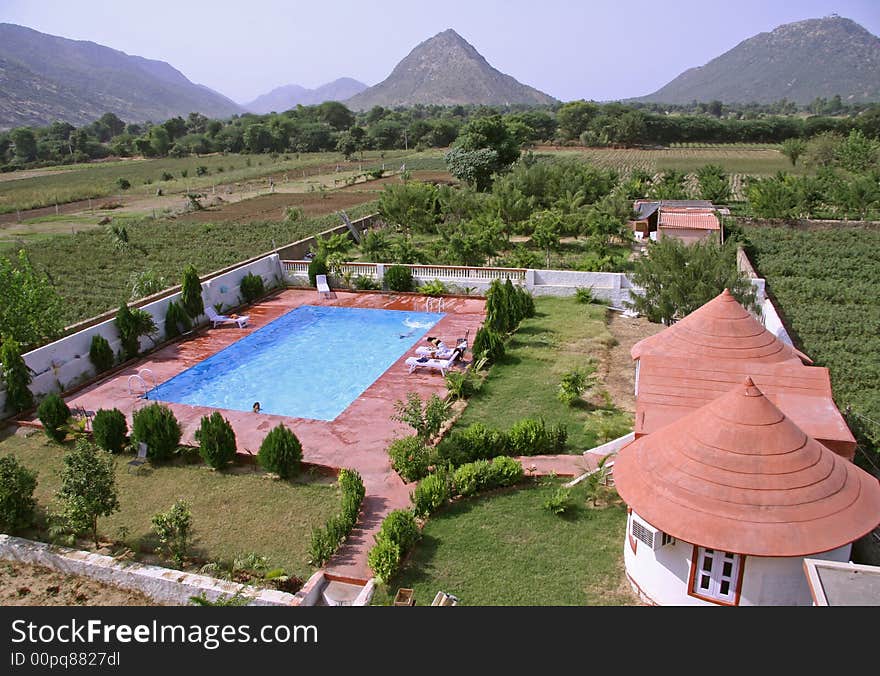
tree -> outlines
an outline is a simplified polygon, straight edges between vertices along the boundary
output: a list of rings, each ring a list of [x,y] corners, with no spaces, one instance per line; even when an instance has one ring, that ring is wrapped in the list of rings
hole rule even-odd
[[[182,279],[181,296],[180,303],[191,319],[195,320],[204,313],[204,303],[202,297],[202,286],[195,266],[190,264],[185,268]]]
[[[97,526],[99,517],[109,515],[119,510],[118,494],[115,479],[115,464],[113,456],[85,439],[79,439],[74,450],[67,453],[63,459],[64,465],[61,472],[61,487],[56,495],[63,505],[62,514],[73,531],[79,533],[90,531],[96,548],[99,546]]]
[[[37,144],[35,134],[30,128],[20,127],[10,131],[9,136],[14,146],[15,158],[17,162],[24,163],[30,162],[36,160],[37,156]]]
[[[0,333],[19,342],[26,348],[34,347],[40,343],[57,337],[62,333],[61,309],[62,301],[46,276],[38,273],[34,270],[25,251],[20,249],[16,263],[4,256],[0,256]]]
[[[730,199],[731,195],[730,185],[728,175],[721,166],[708,164],[700,168],[697,173],[697,178],[699,186],[700,196],[703,200],[708,200],[716,204],[722,204],[726,202]]]
[[[378,211],[385,222],[399,226],[408,239],[412,230],[423,233],[431,231],[436,221],[435,213],[436,209],[437,191],[433,185],[416,181],[399,184],[386,185],[379,198]]]
[[[355,116],[346,106],[337,101],[326,101],[317,106],[317,114],[320,119],[330,125],[336,131],[343,131],[355,124]]]
[[[473,186],[478,190],[486,190],[492,185],[492,176],[498,163],[498,156],[494,150],[486,148],[473,151],[467,151],[460,148],[454,148],[444,157],[450,173],[455,177]]]
[[[155,532],[160,544],[157,552],[171,558],[179,567],[183,566],[185,558],[191,544],[192,536],[192,515],[187,501],[179,498],[168,512],[154,514],[151,520]]]
[[[836,161],[838,148],[843,140],[841,135],[832,131],[826,131],[815,135],[808,141],[805,154],[811,165],[818,167],[824,167],[831,166]]]
[[[118,136],[124,132],[126,125],[118,116],[111,112],[107,112],[100,117],[98,121],[107,128],[111,137]]]
[[[14,456],[8,455],[0,458],[0,532],[12,534],[21,529],[30,526],[33,521],[33,514],[36,503],[33,494],[37,484],[37,473],[29,470],[18,462]]]
[[[476,153],[487,150],[493,151],[495,155],[484,152],[475,156],[471,156],[469,164],[484,165],[471,182],[478,186],[478,189],[485,190],[490,184],[492,174],[499,174],[507,170],[520,156],[520,144],[510,127],[500,115],[490,115],[473,119],[462,128],[455,143],[453,152],[446,157],[451,171],[463,156],[453,153],[456,149],[465,153]]]
[[[853,173],[864,173],[876,167],[880,156],[880,142],[868,138],[859,130],[852,130],[848,136],[841,142],[837,149],[836,160],[839,166]]]
[[[664,238],[650,246],[647,255],[636,261],[631,277],[633,282],[644,289],[643,295],[633,294],[631,306],[652,321],[668,324],[689,314],[711,300],[726,289],[742,304],[748,309],[757,309],[755,289],[745,275],[736,267],[736,243],[730,240],[720,247],[714,240],[688,245],[674,238]]]
[[[33,396],[28,386],[31,382],[31,373],[22,357],[19,343],[12,338],[4,336],[0,348],[0,362],[6,390],[6,410],[17,413],[30,409],[33,405]]]
[[[806,142],[798,138],[788,138],[781,145],[780,151],[789,159],[793,167],[797,165],[798,159],[806,152],[807,148]]]
[[[545,251],[547,268],[550,268],[550,259],[551,251],[559,248],[560,242],[560,234],[563,217],[562,213],[557,210],[545,210],[533,214],[530,220],[533,233],[531,237],[532,242],[541,249]]]
[[[599,114],[599,105],[581,100],[567,103],[561,106],[557,113],[557,121],[560,133],[565,140],[577,140],[589,127],[591,122]]]
[[[171,140],[168,131],[162,126],[155,126],[151,128],[149,137],[151,149],[155,155],[162,157],[166,156],[171,144]]]

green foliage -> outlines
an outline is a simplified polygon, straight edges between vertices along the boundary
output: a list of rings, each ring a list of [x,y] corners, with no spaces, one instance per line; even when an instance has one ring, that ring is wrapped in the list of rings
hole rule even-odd
[[[455,400],[459,400],[466,399],[471,396],[477,391],[479,384],[474,368],[470,368],[465,371],[450,371],[444,376],[446,388],[450,396]]]
[[[399,545],[386,538],[377,538],[375,544],[368,553],[368,564],[374,575],[377,580],[382,583],[387,583],[397,572],[401,563],[402,555]]]
[[[496,331],[484,325],[479,328],[475,335],[472,351],[475,358],[484,358],[490,362],[496,362],[504,356],[505,350],[503,337]]]
[[[159,292],[170,286],[164,276],[156,274],[154,270],[151,269],[140,272],[132,273],[130,278],[131,284],[131,289],[130,300],[134,301],[154,294]]]
[[[139,342],[141,336],[153,336],[158,330],[151,314],[140,308],[130,308],[126,303],[122,303],[114,319],[114,323],[120,336],[123,350],[123,359],[131,359],[137,357],[141,351]]]
[[[254,301],[265,293],[265,286],[262,276],[253,273],[249,273],[240,280],[240,288],[242,296],[247,304],[253,303]]]
[[[135,411],[133,415],[132,436],[132,442],[136,447],[141,441],[148,445],[148,458],[152,461],[162,462],[170,459],[179,446],[182,432],[179,423],[170,408],[159,403],[153,403]]]
[[[708,200],[715,204],[723,204],[730,200],[731,196],[731,192],[729,178],[727,174],[721,166],[709,164],[702,167],[698,170],[697,175],[700,197],[705,200]]]
[[[395,413],[392,417],[393,420],[407,424],[414,429],[418,438],[427,443],[437,434],[445,421],[450,417],[451,413],[448,404],[435,394],[431,395],[424,404],[416,392],[408,392],[406,402],[399,400],[394,402]]]
[[[0,335],[13,339],[23,345],[26,349],[55,338],[61,334],[63,326],[61,318],[62,301],[60,297],[47,277],[34,269],[25,250],[19,250],[15,261],[0,255]]]
[[[379,288],[379,284],[371,277],[364,275],[357,275],[354,279],[353,283],[356,290],[376,290]]]
[[[36,504],[33,494],[37,484],[37,473],[26,468],[12,455],[0,457],[0,532],[11,534],[28,527],[33,523]]]
[[[751,309],[756,308],[755,291],[749,280],[736,266],[736,243],[730,239],[722,247],[711,241],[687,245],[674,238],[665,238],[649,246],[648,255],[641,258],[636,262],[632,275],[632,282],[644,288],[644,295],[633,295],[632,307],[652,321],[667,323],[689,314],[714,298],[726,288],[744,306]]]
[[[302,456],[302,446],[296,435],[281,423],[269,432],[262,442],[258,454],[258,461],[261,467],[268,471],[276,474],[283,479],[292,478],[299,473]]]
[[[397,509],[389,513],[384,519],[375,540],[385,539],[398,545],[402,555],[407,554],[420,538],[421,534],[413,514],[410,510]]]
[[[854,173],[863,173],[877,168],[880,161],[880,141],[867,138],[861,130],[853,129],[837,148],[836,161],[841,168]]]
[[[600,445],[618,438],[631,432],[633,428],[633,422],[631,414],[613,408],[609,409],[599,409],[592,412],[584,425],[585,434],[590,446]]]
[[[449,292],[446,286],[442,281],[436,279],[425,283],[419,287],[418,291],[423,294],[430,296],[437,297]]]
[[[499,456],[492,459],[489,472],[491,484],[498,487],[507,487],[512,486],[522,481],[524,476],[524,472],[522,466],[519,462],[512,458],[504,456]]]
[[[365,490],[361,476],[357,471],[343,468],[339,473],[337,481],[342,493],[342,510],[340,514],[332,517],[328,520],[324,527],[316,527],[312,529],[309,553],[309,562],[316,567],[323,566],[335,552],[349,534],[356,524]]]
[[[192,536],[192,516],[189,504],[186,500],[180,499],[166,512],[161,512],[154,515],[151,520],[154,531],[160,544],[156,552],[174,561],[178,567],[182,567],[191,544]]]
[[[124,449],[127,437],[128,429],[126,417],[120,410],[114,408],[109,410],[105,409],[98,409],[92,421],[92,429],[95,443],[102,449],[111,453],[119,453]]]
[[[570,489],[564,488],[559,488],[550,496],[546,500],[543,504],[544,508],[557,515],[561,515],[568,511],[574,506],[571,497]]]
[[[181,285],[181,294],[180,303],[190,318],[195,320],[204,313],[204,303],[202,297],[202,287],[196,267],[190,264],[184,270]]]
[[[327,275],[329,272],[325,258],[315,257],[309,262],[308,269],[308,275],[311,286],[316,286],[316,277],[319,275]]]
[[[547,427],[543,419],[524,418],[513,425],[507,433],[507,446],[508,454],[525,456],[563,453],[567,442],[567,431],[561,426]]]
[[[513,331],[523,319],[534,315],[534,302],[532,296],[522,287],[513,285],[512,281],[508,278],[503,284],[500,280],[493,280],[486,295],[486,311],[487,315],[485,325],[493,331],[503,335]],[[474,354],[486,352],[488,350],[477,348],[477,340],[475,335]],[[503,354],[503,348],[500,354],[487,354],[492,361]],[[488,342],[492,341],[492,336],[487,336],[483,339]],[[498,347],[486,344],[486,348]],[[489,351],[495,353],[495,349]]]
[[[90,531],[96,547],[99,546],[97,527],[98,517],[107,516],[119,510],[118,494],[115,479],[115,462],[112,455],[101,450],[95,445],[82,438],[77,440],[76,447],[63,456],[64,467],[61,472],[61,486],[57,493],[57,497],[62,506],[62,515],[70,529],[77,534]]]
[[[191,330],[192,326],[192,321],[182,306],[177,301],[170,301],[167,307],[164,326],[166,338],[170,339],[178,336],[182,333]]]
[[[31,373],[22,356],[19,344],[15,339],[4,335],[0,340],[0,363],[6,391],[6,410],[15,414],[30,409],[33,405],[33,396],[28,386],[31,382]]]
[[[47,436],[52,440],[59,442],[63,441],[67,433],[67,423],[70,417],[70,409],[61,397],[56,393],[50,393],[43,400],[38,407],[37,414]]]
[[[417,436],[412,436],[393,440],[387,450],[393,468],[405,481],[410,482],[423,478],[427,473],[430,462],[430,452],[422,439]]]
[[[221,469],[234,459],[236,452],[236,440],[234,431],[231,425],[218,411],[214,411],[210,416],[203,416],[200,422],[200,427],[195,433],[195,438],[199,443],[199,452],[205,463],[215,469]]]
[[[250,603],[250,599],[242,594],[242,590],[238,589],[233,595],[221,594],[213,601],[209,600],[205,592],[202,592],[198,595],[189,597],[190,604],[195,606],[216,607],[237,607],[246,606]]]
[[[562,402],[570,406],[575,404],[586,390],[594,386],[597,380],[595,374],[596,366],[591,360],[585,368],[578,368],[566,372],[562,376],[557,394],[557,398]]]
[[[448,502],[450,495],[449,479],[445,472],[439,471],[425,477],[411,494],[410,498],[413,505],[414,515],[421,517],[426,517]]]
[[[797,138],[788,138],[780,145],[780,152],[788,158],[791,163],[792,167],[796,166],[799,159],[803,156],[807,149],[807,144],[803,139]]]
[[[115,362],[115,357],[108,341],[102,335],[96,334],[92,336],[90,345],[89,356],[91,362],[95,368],[97,373],[101,373],[112,368]]]
[[[411,270],[407,267],[403,265],[393,265],[385,270],[384,277],[384,281],[388,289],[392,291],[403,292],[409,292],[413,290],[414,282]]]
[[[130,181],[125,178],[121,177],[116,180],[116,186],[122,190],[128,190],[131,186]]]
[[[489,484],[490,468],[490,462],[487,460],[478,460],[460,466],[455,470],[452,476],[452,481],[455,492],[461,496],[466,497],[474,494],[485,488]]]
[[[520,157],[520,142],[509,124],[500,115],[490,115],[474,118],[462,127],[453,149],[446,157],[447,166],[454,176],[471,184],[481,191],[490,187],[493,174],[502,174]]]
[[[455,177],[480,191],[484,191],[490,188],[493,176],[499,163],[498,153],[494,150],[489,148],[484,148],[473,150],[467,150],[460,148],[453,148],[446,154],[445,159],[449,173]]]
[[[408,238],[412,232],[425,233],[431,233],[436,222],[436,211],[437,189],[431,184],[413,181],[406,183],[387,185],[380,196],[378,203],[378,212],[385,222],[396,227]]]
[[[507,435],[502,431],[490,428],[482,423],[478,422],[470,425],[463,430],[454,432],[438,449],[438,453],[441,459],[457,466],[480,459],[489,459],[507,454]]]

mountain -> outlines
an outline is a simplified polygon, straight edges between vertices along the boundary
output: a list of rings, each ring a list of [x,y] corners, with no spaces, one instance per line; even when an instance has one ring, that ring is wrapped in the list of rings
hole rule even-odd
[[[248,111],[259,114],[264,114],[272,112],[281,112],[294,108],[298,105],[315,105],[328,101],[343,101],[367,89],[367,85],[352,78],[344,77],[311,90],[295,84],[279,87],[243,105]]]
[[[126,122],[157,121],[198,111],[210,117],[227,117],[244,111],[235,102],[204,86],[193,83],[167,63],[130,55],[92,42],[71,40],[46,34],[18,25],[0,22],[0,129],[26,125],[47,125],[59,119],[78,126],[93,121],[106,112],[113,112]]]
[[[378,105],[383,107],[408,106],[419,104],[439,104],[443,105],[472,104],[500,105],[509,104],[541,105],[555,103],[555,99],[496,70],[466,41],[453,30],[448,29],[417,45],[393,70],[386,80],[343,102],[352,110],[366,110]]]
[[[880,39],[852,20],[834,15],[826,18],[808,20],[782,25],[768,33],[761,33],[742,42],[737,46],[701,67],[689,69],[654,93],[634,100],[650,102],[687,104],[695,100],[703,102],[715,100],[732,103],[769,103],[784,98],[804,105],[819,97],[831,98],[838,93],[845,102],[880,101]]]

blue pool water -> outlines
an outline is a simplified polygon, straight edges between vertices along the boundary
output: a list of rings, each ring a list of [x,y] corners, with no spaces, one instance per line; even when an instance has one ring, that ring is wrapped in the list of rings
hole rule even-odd
[[[251,412],[254,402],[259,401],[263,413],[331,421],[343,411],[398,359],[415,345],[445,314],[434,313],[337,307],[301,306],[289,312],[214,355],[163,383],[148,393],[148,399]]]

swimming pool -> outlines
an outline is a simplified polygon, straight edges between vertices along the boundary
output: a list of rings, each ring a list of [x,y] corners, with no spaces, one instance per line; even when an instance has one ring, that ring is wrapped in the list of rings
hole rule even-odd
[[[415,345],[445,314],[437,313],[306,305],[298,307],[148,392],[146,397],[155,400],[251,412],[254,402],[260,402],[262,412],[296,417],[330,421],[340,414],[398,359]]]

